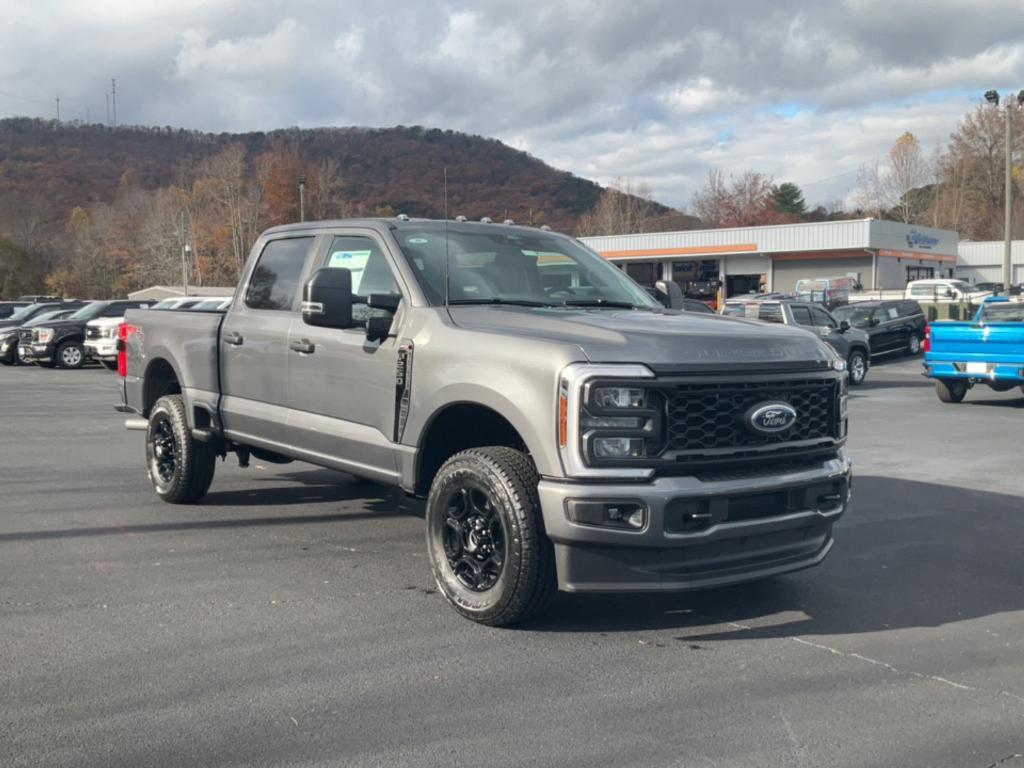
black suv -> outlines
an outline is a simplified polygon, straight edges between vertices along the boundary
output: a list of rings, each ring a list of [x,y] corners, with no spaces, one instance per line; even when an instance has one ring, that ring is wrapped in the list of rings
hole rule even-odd
[[[924,312],[918,303],[912,300],[860,301],[834,310],[836,319],[848,321],[851,326],[865,331],[869,337],[872,356],[899,353],[914,355],[919,353],[924,339],[927,322]]]
[[[29,362],[36,362],[46,367],[79,368],[86,362],[84,346],[86,323],[91,320],[103,317],[122,317],[127,309],[147,307],[149,302],[119,300],[115,301],[95,301],[85,306],[66,319],[34,327],[32,331],[31,345],[25,349],[24,361]]]

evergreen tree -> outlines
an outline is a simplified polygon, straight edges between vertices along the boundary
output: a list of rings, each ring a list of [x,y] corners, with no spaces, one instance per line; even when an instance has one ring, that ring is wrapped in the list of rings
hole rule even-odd
[[[785,182],[773,188],[772,193],[772,198],[775,208],[780,212],[802,217],[807,214],[806,205],[802,192],[796,184],[789,182]]]

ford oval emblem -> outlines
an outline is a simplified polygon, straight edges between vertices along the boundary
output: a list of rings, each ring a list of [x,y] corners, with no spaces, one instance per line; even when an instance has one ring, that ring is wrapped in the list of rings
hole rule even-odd
[[[756,433],[766,433],[770,434],[782,432],[792,427],[797,420],[797,412],[792,406],[785,402],[769,402],[756,404],[747,411],[744,417],[744,422],[747,427]]]

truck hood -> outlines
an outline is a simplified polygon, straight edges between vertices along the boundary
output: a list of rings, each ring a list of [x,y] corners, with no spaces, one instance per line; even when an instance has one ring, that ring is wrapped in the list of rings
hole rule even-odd
[[[739,318],[667,310],[643,311],[606,309],[555,309],[502,306],[450,307],[450,314],[455,323],[464,329],[522,339],[528,338],[574,345],[592,362],[630,362],[646,364],[654,368],[673,368],[720,369],[738,365],[762,364],[766,367],[818,368],[830,366],[834,355],[814,334],[800,329]]]

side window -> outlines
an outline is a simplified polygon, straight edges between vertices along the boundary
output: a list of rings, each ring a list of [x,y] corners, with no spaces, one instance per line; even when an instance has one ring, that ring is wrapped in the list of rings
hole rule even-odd
[[[918,303],[913,301],[906,301],[901,303],[900,308],[900,314],[905,317],[913,317],[917,315],[922,315],[923,311]]]
[[[399,293],[395,277],[384,253],[374,240],[367,237],[351,235],[340,235],[333,238],[325,267],[330,268],[348,268],[352,275],[352,290],[353,294],[365,297],[370,294]],[[364,304],[358,303],[353,305],[353,320],[364,322],[371,317],[392,316],[387,310],[373,309]]]
[[[813,315],[813,324],[816,326],[823,327],[836,328],[837,324],[828,313],[817,307],[809,307]]]
[[[807,326],[813,325],[811,313],[809,307],[804,306],[790,305],[794,320],[798,325]]]
[[[375,241],[368,237],[343,235],[334,237],[325,266],[329,268],[348,268],[352,274],[352,290],[354,294],[364,296],[374,293],[398,293],[397,285],[393,274],[384,254]]]
[[[781,307],[777,304],[761,304],[758,309],[757,319],[761,321],[782,324],[784,320]]]
[[[109,305],[100,315],[100,317],[111,318],[119,317],[123,316],[128,307],[126,303],[119,302]]]
[[[246,306],[255,309],[290,311],[297,296],[299,279],[302,272],[306,256],[313,238],[308,237],[271,240],[264,248],[250,279],[245,299]]]
[[[880,324],[886,322],[888,318],[887,312],[882,308],[876,308],[872,314],[872,319],[875,324]]]

